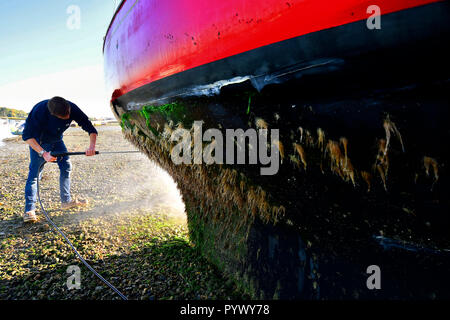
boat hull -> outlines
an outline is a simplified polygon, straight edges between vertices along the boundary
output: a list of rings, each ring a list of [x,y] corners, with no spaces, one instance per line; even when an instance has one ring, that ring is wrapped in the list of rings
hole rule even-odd
[[[400,30],[409,34],[400,34],[401,38],[394,32],[386,31],[392,27],[387,23],[379,30],[371,30],[366,27],[366,23],[360,24],[362,30],[351,31],[344,29],[341,34],[327,33],[314,37],[302,37],[321,31],[350,24],[357,21],[365,21],[375,14],[367,8],[371,7],[371,1],[361,0],[328,1],[286,1],[272,0],[261,2],[257,0],[210,1],[204,0],[193,1],[181,0],[168,2],[150,1],[128,1],[123,2],[111,24],[104,43],[106,81],[110,92],[115,92],[113,99],[147,84],[199,67],[208,65],[212,62],[224,60],[228,72],[220,71],[208,72],[209,77],[203,80],[191,79],[191,83],[179,83],[173,88],[163,88],[163,95],[170,95],[173,89],[177,91],[196,84],[206,84],[239,76],[254,76],[258,77],[281,70],[295,68],[297,64],[305,63],[324,58],[338,58],[344,54],[357,55],[368,50],[376,50],[378,46],[394,46],[421,38],[424,32],[436,32],[427,26],[420,27],[422,21],[432,22],[425,18],[430,15],[413,17],[419,26],[412,30]],[[380,13],[384,15],[427,4],[439,2],[435,0],[383,0],[378,2]],[[259,48],[278,43],[285,49],[293,52],[281,54],[272,50],[267,55],[250,57],[248,61],[245,55],[228,63],[225,59]],[[298,38],[286,47],[281,41]],[[159,98],[158,92],[151,94],[153,99]],[[414,26],[408,23],[408,28]],[[252,66],[246,67],[249,62]]]
[[[183,47],[188,53],[195,52],[201,62],[175,64],[184,59],[183,50],[176,49],[180,39],[174,31],[172,37],[164,38],[166,24],[152,20],[158,32],[145,29],[145,11],[137,10],[138,17],[128,20],[120,12],[132,12],[124,4],[110,27],[105,43],[106,78],[112,94],[112,110],[123,126],[125,136],[173,176],[182,193],[186,208],[191,239],[203,254],[253,297],[265,299],[356,299],[449,298],[450,292],[444,285],[450,280],[448,272],[450,265],[448,230],[450,205],[446,195],[449,185],[447,167],[450,156],[441,143],[450,139],[448,128],[449,50],[444,43],[449,35],[449,6],[445,1],[428,4],[404,1],[390,1],[389,9],[381,16],[381,30],[368,30],[365,1],[345,2],[346,7],[340,11],[335,8],[322,20],[331,24],[309,27],[273,27],[278,37],[264,42],[252,33],[252,41],[241,37],[242,31],[232,34],[240,46],[224,46],[216,36],[203,50],[198,49],[205,37],[190,39],[198,43]],[[269,129],[279,129],[283,152],[278,174],[261,177],[259,165],[212,164],[177,165],[172,160],[170,134],[178,128],[192,129],[193,120],[203,120],[203,129],[261,129],[261,118]],[[382,274],[382,290],[369,290],[367,268],[372,265],[380,266]],[[135,47],[135,33],[149,37],[149,49]],[[390,140],[388,159],[379,151],[381,140]],[[347,156],[336,163],[331,151],[337,143],[339,152]],[[270,20],[265,28],[259,29],[250,22],[245,25],[254,31],[271,29]],[[164,9],[160,18],[170,22],[168,12],[177,11]],[[160,8],[152,1],[135,3],[152,5],[153,14]],[[208,19],[217,19],[217,15],[205,10]],[[304,156],[298,154],[296,145],[303,146]],[[164,61],[153,56],[148,50],[165,57]],[[256,6],[246,6],[248,13]],[[299,3],[291,1],[292,9]],[[199,21],[196,11],[193,21]]]

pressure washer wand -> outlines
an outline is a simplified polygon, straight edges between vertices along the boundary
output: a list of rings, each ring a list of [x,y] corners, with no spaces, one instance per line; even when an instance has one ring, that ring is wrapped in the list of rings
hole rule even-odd
[[[85,155],[85,152],[50,152],[51,156],[56,157],[61,157],[75,155]],[[140,151],[116,151],[102,152],[96,151],[95,153],[96,155],[101,154],[112,154],[131,153],[140,153]]]

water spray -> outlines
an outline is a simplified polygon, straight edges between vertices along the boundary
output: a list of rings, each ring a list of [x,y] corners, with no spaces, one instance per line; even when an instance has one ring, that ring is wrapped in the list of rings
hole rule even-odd
[[[39,176],[37,182],[37,194],[40,206],[48,222],[53,229],[62,236],[72,249],[80,261],[96,276],[116,293],[124,300],[128,300],[126,296],[124,295],[116,288],[109,282],[105,279],[94,269],[86,261],[79,253],[72,243],[67,237],[64,233],[53,221],[50,217],[48,213],[45,209],[42,203],[40,196],[40,191]],[[69,152],[50,152],[51,156],[56,157],[61,157],[73,155],[85,155],[85,152]],[[95,154],[109,154],[132,153],[140,153],[140,151],[122,151],[106,152],[102,152],[96,151]],[[38,171],[41,172],[46,162],[43,162]]]

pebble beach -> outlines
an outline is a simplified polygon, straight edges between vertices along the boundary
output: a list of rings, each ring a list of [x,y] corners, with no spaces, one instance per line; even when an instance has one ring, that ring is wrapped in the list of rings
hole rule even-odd
[[[41,195],[43,204],[56,224],[61,228],[86,260],[104,277],[130,299],[149,300],[242,299],[247,297],[232,282],[223,277],[217,269],[204,258],[189,241],[184,205],[176,185],[168,174],[155,165],[144,155],[140,153],[101,155],[102,151],[120,151],[137,150],[123,138],[120,125],[97,126],[99,133],[97,144],[100,155],[92,157],[72,156],[72,195],[89,200],[88,206],[61,211],[59,199],[59,170],[56,164],[46,164],[41,182]],[[33,224],[24,224],[22,218],[24,207],[24,188],[28,172],[29,158],[29,148],[18,136],[4,141],[0,148],[0,299],[22,300],[61,299],[111,300],[120,298],[81,264],[62,237],[50,228],[39,206],[37,210],[39,221]],[[84,151],[89,143],[88,135],[79,128],[70,128],[66,133],[64,139],[69,151]],[[81,269],[80,288],[69,289],[67,282],[70,275],[67,271],[70,266],[77,266]]]

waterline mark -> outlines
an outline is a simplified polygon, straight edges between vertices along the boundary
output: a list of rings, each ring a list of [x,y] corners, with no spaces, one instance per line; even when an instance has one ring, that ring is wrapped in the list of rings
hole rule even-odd
[[[170,142],[178,142],[171,150],[171,158],[175,165],[184,164],[241,164],[250,164],[254,165],[259,164],[267,167],[260,167],[260,175],[273,175],[277,173],[279,169],[280,160],[279,141],[279,129],[257,129],[250,128],[245,131],[242,129],[225,129],[225,137],[220,129],[208,129],[203,134],[203,121],[194,121],[192,129],[188,130],[183,128],[179,128],[173,131],[170,138]],[[268,142],[269,136],[270,132],[270,143]],[[205,147],[202,144],[207,143]]]

